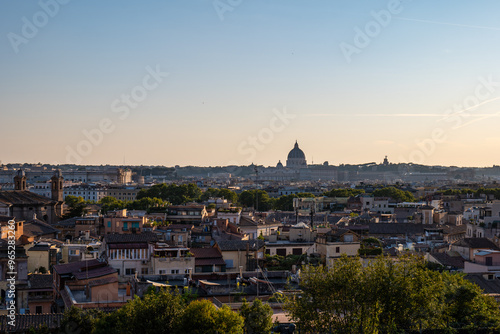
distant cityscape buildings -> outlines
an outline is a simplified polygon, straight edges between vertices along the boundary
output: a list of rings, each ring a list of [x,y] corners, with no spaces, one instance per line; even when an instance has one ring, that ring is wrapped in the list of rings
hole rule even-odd
[[[0,166],[0,318],[5,315],[10,301],[15,300],[17,314],[27,316],[45,313],[56,316],[72,306],[84,309],[102,308],[117,309],[136,296],[142,296],[149,287],[167,287],[190,288],[201,296],[218,299],[221,304],[243,292],[250,296],[271,296],[274,291],[297,288],[299,262],[287,262],[290,256],[331,267],[342,255],[368,257],[382,254],[396,259],[403,254],[418,254],[448,270],[461,271],[484,286],[500,273],[500,189],[500,167],[480,168],[464,168],[391,163],[387,156],[379,163],[352,165],[308,164],[307,156],[296,141],[287,156],[284,165],[280,159],[275,166],[186,167],[140,166],[97,166],[14,164]],[[15,235],[16,249],[17,291],[14,299],[7,294],[8,250],[8,233]],[[165,200],[162,205],[132,206],[142,189]],[[67,196],[83,197],[86,210],[73,214]],[[107,208],[99,201],[106,197],[112,197],[122,202],[119,207]],[[174,196],[180,185],[187,185],[196,195]],[[500,300],[500,285],[489,290]],[[364,241],[374,239],[378,240],[375,246]]]

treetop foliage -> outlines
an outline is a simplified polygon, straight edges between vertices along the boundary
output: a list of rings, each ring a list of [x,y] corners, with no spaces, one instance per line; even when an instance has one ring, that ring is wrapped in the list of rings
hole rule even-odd
[[[441,331],[452,332],[461,329],[469,329],[473,331],[482,328],[497,330],[500,326],[500,311],[497,304],[493,298],[482,294],[481,288],[466,280],[460,274],[442,273],[427,269],[423,260],[409,256],[395,260],[381,256],[363,265],[359,258],[343,256],[336,261],[332,269],[308,266],[302,271],[301,286],[303,293],[301,297],[289,300],[286,306],[302,333],[397,333],[425,331]]]

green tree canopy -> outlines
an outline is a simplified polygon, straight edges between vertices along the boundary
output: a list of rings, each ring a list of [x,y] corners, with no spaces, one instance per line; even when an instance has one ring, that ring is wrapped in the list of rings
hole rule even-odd
[[[379,189],[374,190],[372,194],[373,194],[374,197],[388,197],[401,202],[415,202],[416,200],[414,196],[411,192],[407,191],[404,191],[391,186],[392,187],[386,187]]]
[[[114,197],[110,196],[107,196],[99,200],[98,204],[102,205],[101,206],[101,210],[104,214],[105,213],[109,211],[123,209],[126,207],[126,202],[121,200],[119,200]]]
[[[194,184],[185,184],[179,185],[173,184],[167,185],[164,183],[162,184],[155,185],[148,189],[143,189],[139,192],[137,196],[137,200],[147,197],[153,198],[157,198],[162,200],[167,201],[175,205],[198,201],[202,195],[202,191]]]
[[[262,211],[266,211],[270,210],[273,206],[274,202],[272,198],[270,198],[267,192],[263,190],[246,190],[239,194],[239,201],[243,206],[248,207],[252,207],[257,210]]]
[[[362,189],[342,188],[336,189],[335,188],[331,190],[323,193],[323,196],[330,197],[347,197],[356,196],[366,192]]]
[[[87,205],[90,204],[81,197],[77,196],[67,195],[65,198],[65,202],[69,209],[69,211],[65,214],[63,218],[66,219],[74,217],[80,217],[84,215],[88,212]]]
[[[312,198],[316,197],[313,194],[309,193],[299,193],[297,194],[283,195],[278,198],[274,201],[274,207],[276,210],[287,211],[292,211],[294,210],[293,205],[293,199],[296,198]]]
[[[241,307],[240,311],[240,315],[244,318],[244,325],[245,333],[250,334],[267,334],[271,331],[273,324],[272,318],[273,312],[272,308],[267,304],[263,304],[260,299],[255,299],[251,305],[245,301]]]
[[[243,333],[243,318],[238,314],[234,312],[227,306],[218,309],[208,300],[192,301],[186,308],[181,317],[180,322],[180,328],[182,333],[199,334],[222,334]]]
[[[202,201],[206,201],[211,197],[222,197],[226,199],[230,202],[234,204],[238,203],[238,196],[234,191],[227,189],[221,189],[209,188],[201,195],[200,200]]]
[[[180,295],[171,293],[163,289],[158,292],[147,293],[143,298],[136,297],[121,308],[114,312],[100,318],[95,327],[94,334],[132,334],[139,333],[146,334],[179,333],[179,323],[184,311],[184,303]]]
[[[498,329],[500,325],[500,312],[497,304],[492,297],[483,295],[479,287],[467,281],[459,274],[441,273],[427,269],[423,260],[413,257],[404,257],[397,260],[380,257],[363,265],[359,258],[343,256],[335,262],[332,270],[321,267],[306,267],[302,272],[301,282],[302,296],[289,301],[286,306],[302,333],[334,332],[351,333],[396,333],[426,330],[431,331],[459,329],[466,328],[472,330],[481,328]]]

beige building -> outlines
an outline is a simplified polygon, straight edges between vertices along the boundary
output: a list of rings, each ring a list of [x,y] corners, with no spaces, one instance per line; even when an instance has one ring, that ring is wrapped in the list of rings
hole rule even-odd
[[[50,271],[51,267],[57,263],[57,254],[60,250],[54,245],[44,242],[40,242],[27,249],[26,253],[28,257],[28,272],[33,273],[41,267],[45,268],[46,271]]]
[[[325,262],[328,267],[332,267],[335,259],[339,258],[341,255],[354,256],[358,255],[358,251],[360,248],[360,239],[359,235],[347,229],[340,229],[336,230],[333,230],[325,234],[318,236],[314,245],[314,253],[318,253]]]
[[[231,272],[235,272],[240,270],[240,266],[243,271],[252,271],[257,269],[257,266],[261,266],[264,259],[265,244],[263,240],[255,239],[253,240],[221,240],[217,242],[215,246],[221,253],[226,264],[226,271]]]
[[[182,275],[192,273],[195,267],[195,257],[190,253],[189,248],[183,247],[171,247],[167,244],[163,243],[157,243],[154,248],[153,258],[151,258],[152,268],[152,272],[149,274],[158,275]]]

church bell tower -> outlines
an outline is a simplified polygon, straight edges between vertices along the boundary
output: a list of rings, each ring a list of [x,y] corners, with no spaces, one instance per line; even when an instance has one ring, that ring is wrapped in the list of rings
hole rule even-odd
[[[64,179],[60,170],[57,170],[52,177],[51,180],[52,185],[51,186],[51,191],[52,199],[53,201],[62,202],[63,200],[63,181]]]
[[[14,178],[15,190],[24,191],[26,190],[26,181],[27,179],[24,170],[20,169],[19,169],[16,176]]]

